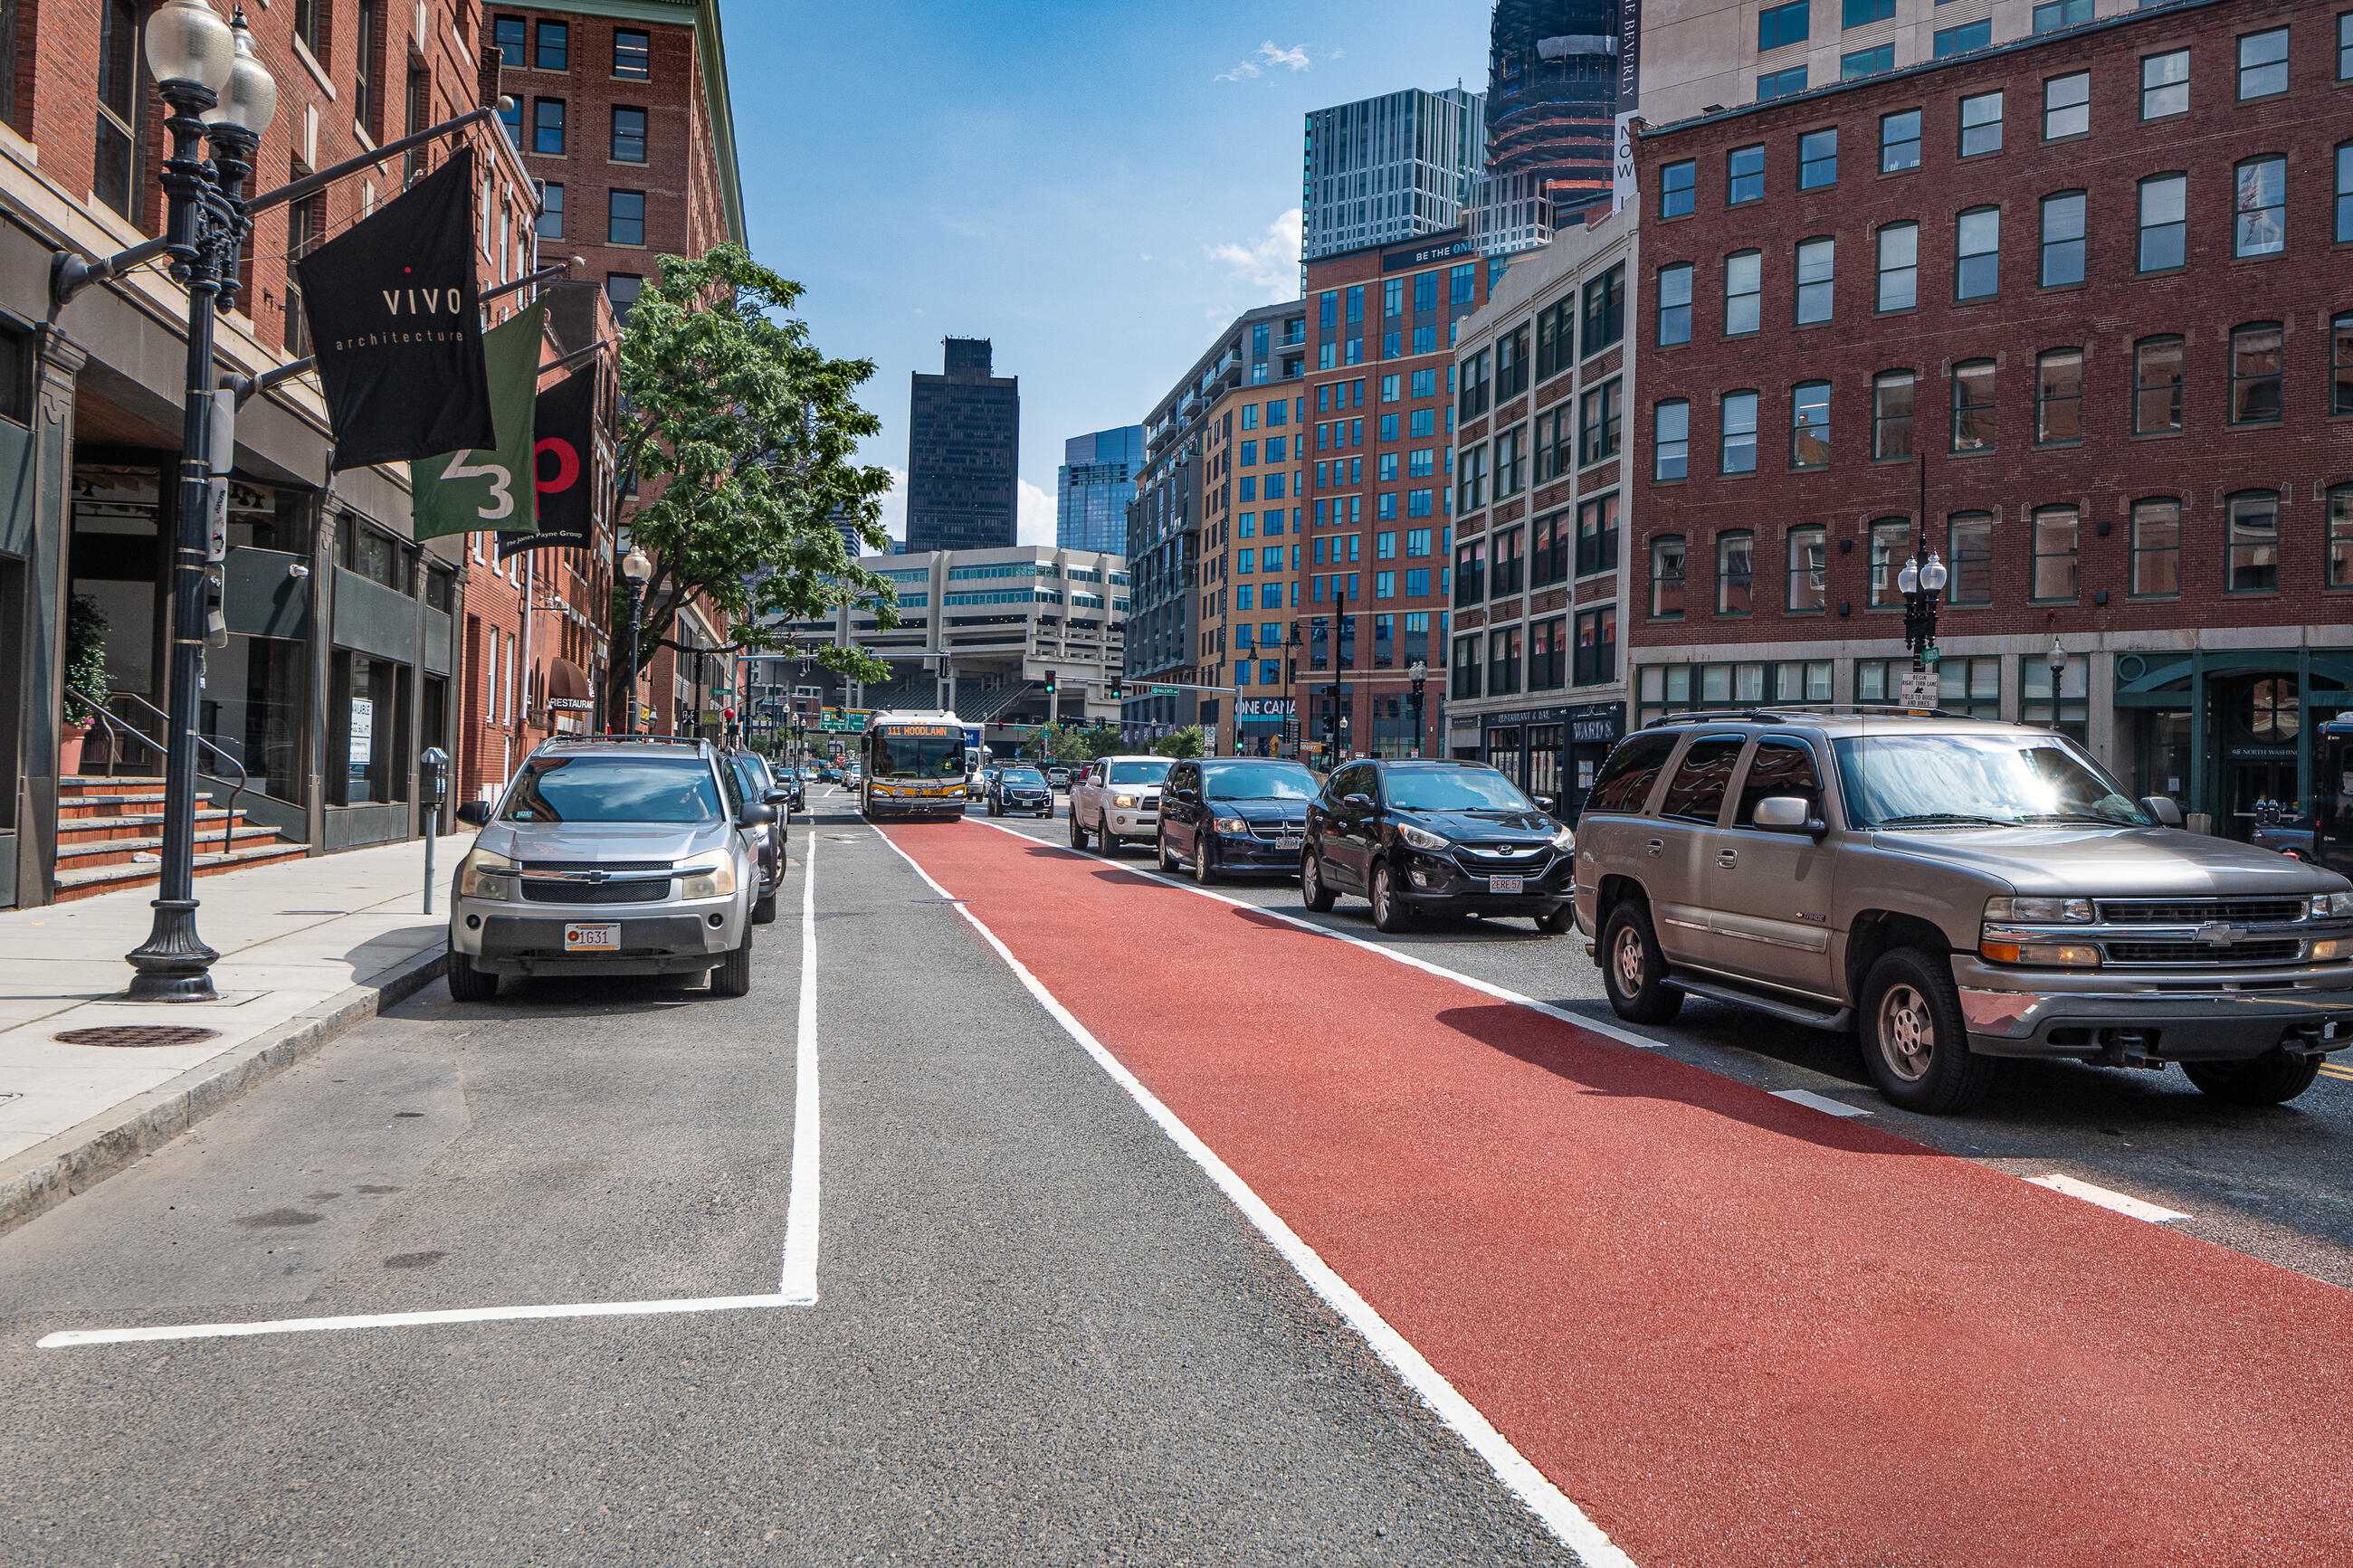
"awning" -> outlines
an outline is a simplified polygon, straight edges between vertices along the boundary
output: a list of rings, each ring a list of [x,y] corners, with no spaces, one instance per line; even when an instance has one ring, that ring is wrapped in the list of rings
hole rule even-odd
[[[585,712],[592,711],[595,706],[586,675],[577,665],[567,659],[557,658],[551,662],[548,681],[548,707],[551,710]]]

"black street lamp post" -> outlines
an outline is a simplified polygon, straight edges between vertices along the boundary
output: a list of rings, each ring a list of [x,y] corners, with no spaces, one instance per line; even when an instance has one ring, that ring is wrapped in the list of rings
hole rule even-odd
[[[1424,712],[1427,665],[1418,660],[1409,665],[1409,673],[1411,679],[1411,706],[1413,717],[1413,738],[1409,754],[1417,759],[1421,755],[1424,742]]]
[[[132,1001],[194,1002],[216,998],[209,970],[219,955],[197,933],[194,893],[197,715],[206,620],[206,590],[213,545],[212,421],[215,411],[215,321],[218,301],[235,297],[243,237],[249,225],[243,188],[260,134],[275,113],[276,84],[255,56],[241,9],[232,26],[201,0],[173,0],[150,16],[143,43],[147,64],[173,113],[166,122],[173,144],[160,179],[168,198],[164,251],[188,294],[183,443],[171,574],[164,816],[153,923],[146,942],[126,956],[135,972],[126,994]]]
[[[640,650],[641,614],[646,585],[652,570],[651,561],[634,545],[620,565],[629,599],[627,658],[623,671],[624,735],[637,734],[637,685]]]
[[[1899,573],[1897,584],[1905,605],[1905,630],[1906,646],[1913,655],[1913,668],[1915,672],[1926,668],[1926,654],[1936,641],[1937,610],[1947,578],[1947,569],[1930,546],[1927,527],[1927,490],[1925,450],[1916,458],[1919,489],[1918,532],[1915,552]]]

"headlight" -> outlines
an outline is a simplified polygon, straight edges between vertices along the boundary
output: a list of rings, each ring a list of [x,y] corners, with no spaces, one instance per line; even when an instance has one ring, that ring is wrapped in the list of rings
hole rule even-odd
[[[2070,899],[2038,897],[1995,897],[1987,901],[1983,918],[1990,921],[2060,922],[2064,921],[2089,922],[2095,919],[2092,900],[2085,899]]]
[[[2312,896],[2309,901],[2308,916],[2316,919],[2353,916],[2353,891]]]
[[[1555,829],[1552,837],[1552,842],[1555,848],[1566,852],[1573,852],[1575,847],[1575,837],[1573,831],[1564,824]]]
[[[1993,961],[2016,964],[2076,967],[2098,967],[2101,962],[2098,948],[2090,944],[2059,943],[2027,943],[1986,940],[1980,943],[1980,954]]]
[[[675,869],[683,879],[680,897],[689,900],[712,898],[732,895],[738,888],[733,855],[723,848],[680,863]]]
[[[1113,796],[1113,804],[1115,808],[1124,809],[1133,809],[1136,804],[1135,797],[1130,795],[1122,794]]]
[[[2353,942],[2341,939],[2317,940],[2311,943],[2309,957],[2313,962],[2332,962],[2353,956]]]
[[[1215,819],[1215,826],[1219,832],[1233,835],[1240,835],[1249,832],[1249,823],[1237,816],[1232,817],[1219,817]]]
[[[494,901],[517,901],[520,889],[513,879],[517,862],[500,854],[477,847],[469,851],[460,863],[457,873],[458,890],[460,897]]]
[[[1451,841],[1440,836],[1411,824],[1400,823],[1398,828],[1399,837],[1410,847],[1429,851],[1442,852],[1451,848]]]

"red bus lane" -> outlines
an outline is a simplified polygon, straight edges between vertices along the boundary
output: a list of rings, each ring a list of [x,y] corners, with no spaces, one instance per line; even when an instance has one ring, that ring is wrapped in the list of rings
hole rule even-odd
[[[2353,1482],[2342,1462],[2352,1398],[2334,1370],[2353,1321],[2353,1294],[1650,1054],[1353,946],[1070,852],[964,821],[889,833],[1546,1475],[1640,1564],[2343,1564],[2353,1535]]]

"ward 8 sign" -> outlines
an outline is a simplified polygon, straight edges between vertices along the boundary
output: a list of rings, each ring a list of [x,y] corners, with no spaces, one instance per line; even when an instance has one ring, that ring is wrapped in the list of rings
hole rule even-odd
[[[498,441],[495,449],[470,448],[415,462],[412,467],[415,537],[422,539],[478,531],[533,534],[539,527],[533,479],[534,390],[541,349],[544,307],[536,304],[484,335],[483,347]]]

